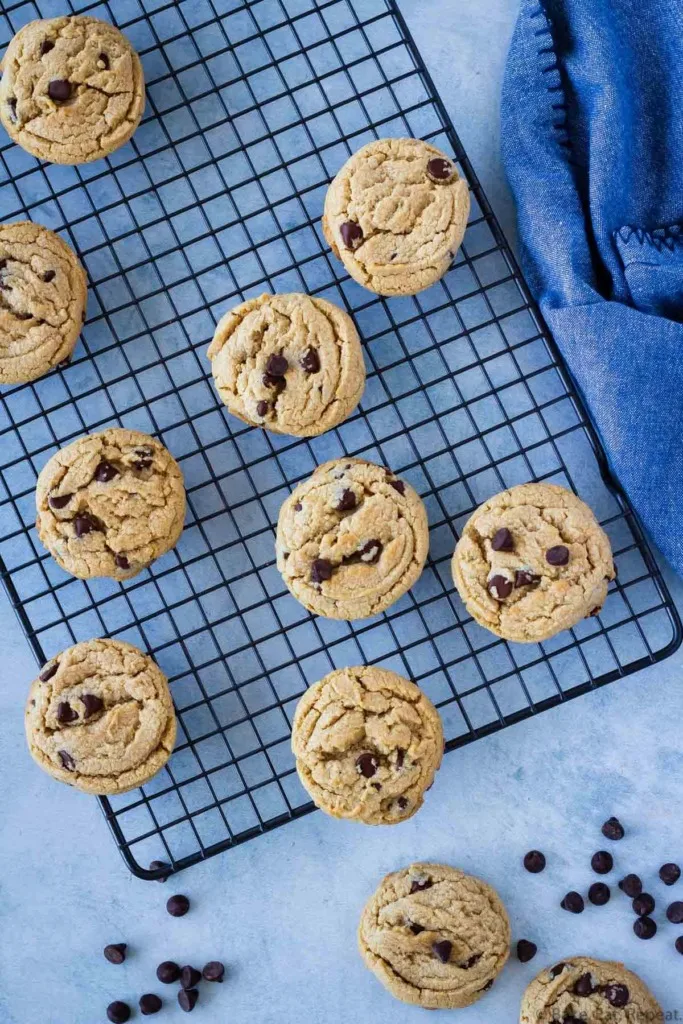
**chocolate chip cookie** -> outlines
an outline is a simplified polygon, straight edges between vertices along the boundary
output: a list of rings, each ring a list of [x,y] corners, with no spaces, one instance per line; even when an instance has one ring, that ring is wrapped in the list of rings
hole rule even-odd
[[[462,1008],[475,1002],[489,990],[508,959],[511,927],[504,906],[494,889],[479,879],[448,866],[429,863],[416,863],[403,870],[387,875],[363,910],[358,935],[360,951],[366,964],[391,993],[400,1000],[432,1009]]]
[[[327,192],[322,223],[323,232],[334,253],[357,282],[375,293],[387,296],[416,294],[440,279],[448,269],[463,239],[470,208],[468,187],[452,160],[434,146],[416,139],[390,138],[369,143],[350,157],[333,180]]]
[[[252,425],[295,436],[313,436],[323,433],[346,419],[358,404],[365,386],[365,368],[359,337],[352,320],[344,311],[328,301],[303,294],[294,293],[277,295],[264,294],[243,303],[226,314],[219,323],[208,352],[216,385],[223,402],[233,414]]]
[[[102,795],[120,793],[144,784],[162,768],[171,754],[176,736],[176,717],[166,678],[152,659],[130,644],[110,639],[94,639],[69,648],[47,663],[31,686],[26,707],[25,726],[30,753],[39,766],[55,778],[85,792]]]
[[[102,432],[84,436],[56,453],[43,468],[36,483],[37,527],[40,539],[63,569],[80,578],[107,576],[121,581],[132,577],[175,545],[182,531],[185,511],[185,495],[182,474],[176,462],[164,446],[146,434],[119,428],[108,428]]]
[[[416,685],[391,671],[374,666],[361,666],[333,671],[308,689],[297,706],[292,729],[292,747],[300,780],[318,807],[335,817],[355,819],[371,825],[392,824],[409,818],[421,807],[425,791],[430,787],[442,759],[444,742],[440,717],[435,707]]]
[[[107,156],[129,140],[141,119],[145,101],[144,77],[140,60],[127,39],[113,25],[89,16],[64,16],[51,19],[32,21],[21,28],[10,42],[1,63],[0,98],[0,120],[12,140],[39,159],[58,164],[81,164]]]
[[[571,492],[559,486],[545,483],[527,483],[495,495],[476,510],[466,524],[453,556],[452,568],[455,584],[468,611],[478,623],[498,635],[516,642],[539,642],[573,626],[584,617],[598,613],[606,597],[609,582],[616,577],[609,540],[588,506]]]
[[[570,1024],[589,1021],[593,1024],[659,1024],[664,1021],[664,1015],[657,1001],[638,976],[618,962],[602,961],[586,957],[574,957],[542,970],[526,989],[521,1005],[520,1024],[553,1024],[560,1021]]]
[[[344,458],[328,462],[319,467],[309,479],[299,485],[281,507],[278,521],[276,549],[278,568],[292,594],[311,612],[330,618],[353,620],[373,616],[386,609],[407,591],[419,578],[428,553],[429,535],[426,511],[420,498],[410,486],[383,467],[360,459]]]
[[[86,275],[73,250],[55,233],[40,225],[26,221],[0,224],[0,384],[13,384],[34,380],[69,358],[81,332],[87,299]]]

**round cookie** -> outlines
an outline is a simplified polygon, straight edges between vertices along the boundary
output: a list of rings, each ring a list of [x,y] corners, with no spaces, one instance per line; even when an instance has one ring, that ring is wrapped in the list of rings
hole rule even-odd
[[[428,553],[429,535],[426,511],[420,498],[412,488],[383,467],[360,459],[342,458],[322,464],[310,478],[299,485],[281,507],[278,520],[276,550],[278,568],[292,594],[311,612],[330,618],[352,620],[373,616],[388,608],[419,579]]]
[[[360,951],[366,964],[393,996],[405,1002],[432,1009],[462,1008],[476,1002],[490,988],[509,957],[510,927],[506,909],[494,889],[479,879],[443,864],[417,863],[386,876],[363,910],[358,935]]]
[[[63,16],[52,19],[32,21],[21,28],[9,43],[0,67],[0,120],[13,141],[39,159],[58,164],[81,164],[107,156],[128,141],[136,129],[144,110],[145,94],[142,66],[136,52],[118,29],[109,23],[87,16]]]
[[[87,281],[85,272],[70,246],[55,233],[40,225],[26,221],[0,224],[0,384],[22,383],[36,379],[69,358],[81,332],[87,299]]]
[[[109,639],[95,639],[72,646],[48,662],[31,686],[26,708],[25,725],[30,753],[39,766],[55,778],[86,792],[100,795],[120,793],[144,784],[162,768],[172,752],[176,736],[176,717],[166,677],[151,658],[128,643]]]
[[[659,1024],[665,1020],[662,1009],[640,978],[619,962],[601,961],[586,957],[575,957],[542,970],[526,989],[521,1005],[520,1024],[554,1024],[561,1021],[589,1021],[593,1024]]]
[[[539,642],[575,625],[581,619],[599,611],[607,595],[608,582],[616,578],[609,541],[590,508],[573,493],[560,486],[544,483],[527,483],[495,495],[477,509],[467,522],[455,550],[452,563],[454,581],[467,610],[478,623],[501,637],[518,642]]]
[[[334,817],[355,819],[370,825],[393,824],[411,817],[422,805],[425,792],[431,785],[442,758],[444,742],[441,720],[436,708],[415,684],[391,671],[373,666],[360,666],[333,671],[308,689],[300,700],[295,713],[292,732],[292,747],[300,780],[318,807]]]
[[[426,289],[445,274],[462,242],[470,209],[468,183],[460,177],[453,162],[434,146],[420,140],[407,138],[388,138],[369,143],[350,157],[333,180],[326,195],[322,225],[325,238],[350,275],[363,286],[380,295],[412,295]]]
[[[352,319],[342,310],[328,301],[303,294],[292,293],[276,295],[264,294],[243,303],[227,313],[219,323],[208,352],[217,389],[228,410],[251,425],[294,436],[314,436],[327,431],[347,418],[360,401],[365,385],[365,367],[359,338]]]
[[[63,570],[83,579],[104,576],[122,580],[132,577],[175,545],[182,531],[185,511],[185,495],[182,474],[176,462],[164,446],[147,434],[120,428],[108,428],[102,432],[84,436],[56,453],[47,463],[38,477],[36,494],[38,535]]]

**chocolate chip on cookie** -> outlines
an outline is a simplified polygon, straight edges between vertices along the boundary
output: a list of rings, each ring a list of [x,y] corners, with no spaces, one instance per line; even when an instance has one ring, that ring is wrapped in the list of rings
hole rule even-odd
[[[353,251],[361,245],[363,240],[363,231],[358,223],[350,221],[346,221],[340,225],[339,231],[346,248]]]
[[[511,581],[501,574],[494,574],[487,582],[487,587],[490,593],[496,600],[501,601],[509,597],[513,589],[513,585]]]
[[[432,950],[435,956],[444,964],[449,961],[452,949],[452,943],[448,940],[441,940],[433,943],[432,946]]]
[[[494,551],[502,551],[511,552],[514,548],[514,541],[511,532],[506,528],[500,528],[495,533],[491,541],[491,545]]]
[[[580,997],[587,997],[593,994],[595,990],[590,973],[583,973],[577,980],[574,985],[572,990],[574,994]]]
[[[546,561],[553,566],[564,566],[568,564],[569,560],[569,551],[567,547],[563,545],[557,545],[550,548],[546,551]]]
[[[358,772],[365,777],[369,778],[375,775],[379,764],[375,755],[369,752],[365,752],[360,754],[356,761],[356,767]]]
[[[326,559],[315,559],[311,566],[310,579],[313,583],[319,584],[332,578],[333,570],[332,563]]]
[[[428,161],[427,166],[427,172],[430,179],[435,182],[440,183],[453,180],[457,173],[452,163],[446,159],[437,157]]]

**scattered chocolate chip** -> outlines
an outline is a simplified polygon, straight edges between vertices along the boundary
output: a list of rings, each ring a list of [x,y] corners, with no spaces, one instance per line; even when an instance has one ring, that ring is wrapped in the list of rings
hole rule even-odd
[[[195,989],[186,990],[182,988],[178,994],[178,1002],[181,1009],[186,1012],[191,1012],[197,1003],[199,992]]]
[[[607,851],[597,851],[591,859],[591,866],[594,871],[599,874],[608,874],[613,868],[613,856]]]
[[[350,511],[357,507],[357,499],[355,493],[350,489],[345,489],[342,494],[336,506],[336,511]]]
[[[56,275],[56,271],[52,270],[49,270],[44,273],[42,278],[45,283],[48,283],[54,279]]]
[[[375,540],[369,540],[360,550],[360,560],[367,564],[375,564],[378,562],[384,547],[379,540],[373,539]]]
[[[667,918],[671,923],[678,924],[683,923],[683,902],[679,901],[675,901],[668,906],[666,913]]]
[[[640,917],[648,916],[655,910],[655,901],[651,894],[644,892],[634,898],[632,903],[633,909],[637,916]]]
[[[421,881],[417,879],[412,880],[411,882],[410,895],[418,891],[423,891],[427,889],[432,887],[433,883],[431,879],[427,878]]]
[[[432,950],[435,956],[444,964],[448,962],[449,960],[452,948],[452,943],[448,940],[441,940],[432,944]]]
[[[54,79],[48,84],[48,95],[53,101],[61,103],[69,100],[72,88],[70,82],[66,80]]]
[[[634,923],[633,928],[635,935],[639,938],[645,940],[651,939],[656,934],[657,926],[654,920],[648,917],[638,917]]]
[[[314,347],[309,347],[302,357],[300,363],[305,372],[309,374],[315,374],[319,372],[321,366],[318,352]]]
[[[626,876],[618,883],[619,887],[625,894],[631,898],[634,898],[642,893],[642,880],[635,874],[630,873]]]
[[[41,56],[46,54],[51,51],[54,47],[54,42],[50,40],[44,40],[41,46]]]
[[[85,708],[85,713],[84,718],[88,718],[104,709],[104,701],[99,697],[93,694],[82,694],[80,698]]]
[[[609,902],[611,895],[610,889],[605,883],[597,882],[591,885],[588,892],[588,897],[591,903],[597,906],[603,906]]]
[[[58,669],[59,664],[58,660],[48,664],[39,675],[39,679],[43,682],[49,681],[56,673]]]
[[[550,969],[550,977],[553,981],[563,971],[566,965],[564,962],[560,962]]]
[[[257,403],[256,410],[258,416],[264,417],[268,411],[269,407],[269,403],[265,400],[261,400]]]
[[[356,767],[359,773],[365,777],[370,778],[375,775],[378,767],[378,762],[375,756],[370,752],[363,752],[358,757],[356,761]]]
[[[171,872],[171,867],[168,863],[158,860],[153,860],[149,865],[149,869],[153,871],[158,871],[165,870],[167,873],[160,875],[156,880],[159,882],[166,882]]]
[[[125,961],[126,955],[127,944],[123,943],[119,943],[117,944],[109,944],[104,947],[103,954],[106,960],[112,964],[119,965]]]
[[[602,993],[610,1004],[616,1008],[623,1008],[628,1004],[630,995],[628,989],[625,985],[618,983],[612,983],[602,987]]]
[[[89,533],[98,529],[98,525],[92,517],[86,513],[77,515],[74,519],[74,527],[76,536],[80,538]]]
[[[124,554],[118,553],[114,556],[114,560],[116,567],[124,571],[130,570],[130,564],[128,558]]]
[[[523,862],[525,869],[531,873],[539,873],[543,871],[546,865],[546,859],[543,853],[537,850],[530,850],[525,856]]]
[[[570,891],[565,895],[560,904],[561,908],[571,913],[576,914],[582,913],[584,909],[584,901],[582,896],[576,891]]]
[[[537,945],[529,940],[522,939],[517,942],[516,952],[518,960],[523,963],[529,962],[537,953]]]
[[[424,927],[419,924],[415,923],[411,923],[409,926],[411,931],[414,935],[418,935],[425,930]]]
[[[170,984],[176,981],[180,974],[180,968],[178,964],[172,961],[164,961],[157,966],[156,973],[157,979],[164,984]]]
[[[70,753],[64,750],[60,750],[57,752],[59,757],[63,768],[69,771],[73,771],[75,768],[75,762],[73,758]]]
[[[450,180],[454,173],[454,167],[449,161],[443,158],[432,158],[427,165],[427,173],[430,179],[439,183]]]
[[[185,895],[179,894],[169,898],[166,905],[166,909],[171,916],[178,917],[184,916],[188,911],[190,907],[190,901]]]
[[[558,545],[550,548],[546,551],[546,560],[550,565],[557,566],[563,566],[569,563],[569,549],[563,545]]]
[[[511,532],[506,528],[500,528],[494,535],[491,541],[492,550],[510,552],[514,550],[514,541]]]
[[[399,494],[404,495],[405,493],[405,485],[403,481],[399,480],[390,480],[389,482],[390,486],[394,488]]]
[[[94,478],[97,482],[104,483],[109,482],[119,475],[118,469],[111,463],[105,460],[100,462],[95,470]]]
[[[679,936],[675,941],[674,945],[676,950],[679,954],[683,955],[683,936]]]
[[[109,1004],[107,1008],[107,1019],[114,1024],[126,1024],[130,1017],[131,1012],[129,1006],[123,1002],[118,1000]]]
[[[330,579],[332,575],[333,569],[332,563],[326,559],[316,559],[312,564],[310,578],[311,581],[315,583],[320,583]]]
[[[287,359],[281,354],[273,354],[268,358],[265,369],[266,369],[266,373],[274,377],[283,377],[287,370],[289,365]]]
[[[573,993],[578,996],[585,997],[592,995],[595,990],[592,981],[590,973],[583,973],[576,982],[573,987]]]
[[[149,993],[141,996],[139,1001],[139,1005],[142,1015],[152,1015],[158,1012],[162,1007],[162,1000],[155,994]]]
[[[10,97],[7,102],[10,120],[15,124],[17,120],[17,99],[14,97]]]
[[[222,983],[224,979],[225,969],[223,963],[218,961],[209,961],[204,967],[202,971],[202,977],[209,982],[213,982]]]
[[[98,60],[103,63],[105,71],[110,68],[110,62],[108,57],[106,53],[102,52],[98,55]]]
[[[403,796],[397,797],[397,803],[400,810],[404,811],[408,806],[409,800]]]
[[[514,587],[518,588],[529,585],[534,586],[541,582],[541,576],[525,569],[515,571]]]
[[[487,587],[490,593],[496,600],[501,601],[508,597],[511,593],[513,588],[512,582],[502,575],[496,574],[488,580]]]
[[[619,820],[616,817],[612,816],[603,825],[601,831],[605,837],[615,841],[621,840],[625,836],[625,831]]]
[[[201,979],[201,973],[193,967],[189,965],[184,965],[180,971],[180,983],[183,989],[190,989],[195,987]]]
[[[67,724],[78,719],[78,713],[73,710],[68,701],[58,703],[56,716],[59,723],[62,724]]]
[[[661,880],[665,885],[670,886],[674,884],[679,880],[681,873],[680,867],[674,863],[666,863],[659,869],[659,876]]]
[[[363,238],[363,232],[359,224],[350,220],[341,224],[340,229],[340,234],[345,247],[350,250],[355,250],[362,244]]]

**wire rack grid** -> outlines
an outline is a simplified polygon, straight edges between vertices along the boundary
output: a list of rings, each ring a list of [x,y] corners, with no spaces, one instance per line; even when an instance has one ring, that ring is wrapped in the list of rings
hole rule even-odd
[[[3,390],[0,408],[0,556],[3,580],[38,659],[43,662],[70,644],[103,634],[126,639],[151,653],[169,677],[179,717],[179,743],[166,769],[141,790],[100,801],[125,862],[139,877],[158,877],[146,867],[154,857],[180,869],[312,810],[296,775],[289,743],[292,710],[303,689],[336,666],[380,662],[414,679],[441,710],[449,750],[667,657],[681,642],[680,622],[634,514],[608,474],[605,457],[397,8],[390,0],[127,0],[71,3],[66,8],[111,20],[125,31],[143,60],[148,91],[147,111],[131,143],[104,161],[75,168],[42,164],[0,137],[0,220],[31,218],[61,232],[76,249],[89,274],[89,315],[72,364],[32,384]],[[619,574],[602,613],[542,645],[509,645],[483,630],[468,617],[452,585],[449,562],[459,528],[477,504],[501,488],[532,479],[556,481],[575,489],[592,505],[612,540]],[[431,526],[430,558],[419,583],[386,614],[351,624],[315,618],[290,597],[274,565],[274,526],[285,495],[322,460],[360,454],[405,476],[425,499]],[[61,571],[36,540],[33,495],[37,473],[58,446],[112,423],[153,433],[167,445],[183,468],[190,509],[179,546],[131,582],[77,581]],[[229,306],[264,290],[309,292],[339,303],[354,317],[364,342],[369,380],[359,411],[339,428],[311,441],[279,436],[246,427],[228,415],[211,385],[205,351],[218,318]],[[372,138],[407,135],[426,138],[455,157],[471,186],[472,210],[464,245],[444,279],[418,296],[383,300],[354,284],[329,252],[318,227],[326,186],[348,155]],[[64,13],[64,0],[23,0],[0,7],[0,46],[27,20]]]

